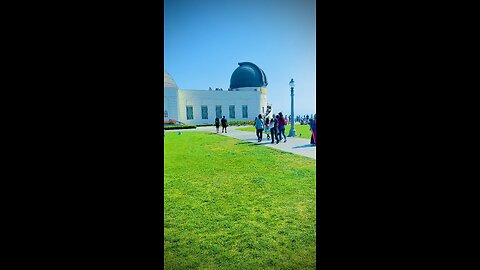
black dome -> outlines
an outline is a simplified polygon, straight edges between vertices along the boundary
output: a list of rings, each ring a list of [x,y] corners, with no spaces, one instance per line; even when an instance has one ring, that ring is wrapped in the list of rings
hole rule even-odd
[[[243,87],[262,87],[268,85],[267,79],[263,70],[256,65],[250,62],[240,62],[238,67],[233,73],[231,77],[230,84],[230,88],[233,89]]]

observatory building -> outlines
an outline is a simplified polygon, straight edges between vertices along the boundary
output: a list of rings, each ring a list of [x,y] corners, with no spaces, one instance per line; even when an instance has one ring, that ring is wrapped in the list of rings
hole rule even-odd
[[[206,90],[186,90],[180,89],[170,74],[164,69],[164,123],[173,120],[187,124],[213,124],[216,117],[220,118],[224,115],[227,120],[253,120],[259,114],[266,116],[271,114],[271,104],[267,105],[266,88],[268,84],[266,76],[263,70],[256,65],[250,62],[241,62],[232,74],[228,91]]]

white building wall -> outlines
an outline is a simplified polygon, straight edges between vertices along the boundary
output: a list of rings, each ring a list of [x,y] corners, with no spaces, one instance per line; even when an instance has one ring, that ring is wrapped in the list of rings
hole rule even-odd
[[[170,119],[173,119],[178,120],[178,106],[177,108],[178,100],[178,90],[175,88],[164,88],[164,109],[168,112],[168,116],[166,118],[164,114],[164,121],[166,121]]]
[[[222,113],[226,118],[228,120],[253,120],[262,110],[262,106],[266,108],[266,95],[259,91],[220,91],[198,90],[178,90],[178,120],[187,124],[213,124],[216,116],[216,105],[222,105]],[[193,120],[187,120],[186,106],[193,106]],[[201,106],[208,106],[208,119],[202,119]],[[248,117],[243,119],[242,115],[242,105],[248,105]],[[235,105],[235,118],[230,118],[229,111],[229,105]]]
[[[266,115],[265,114],[267,111],[267,103],[266,94],[261,94],[260,97],[260,107],[263,108],[262,115]]]
[[[233,92],[238,91],[254,91],[260,93],[261,93],[260,98],[260,111],[262,114],[266,113],[267,109],[267,99],[266,94],[267,96],[267,91],[266,87],[240,87],[242,88],[237,88],[233,89]],[[272,114],[269,114],[270,118]]]

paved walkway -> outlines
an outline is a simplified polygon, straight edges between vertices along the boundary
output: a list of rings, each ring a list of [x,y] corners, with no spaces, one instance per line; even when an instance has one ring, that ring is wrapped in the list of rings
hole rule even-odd
[[[235,129],[240,127],[231,126],[227,128],[228,133],[221,133],[221,127],[219,135],[222,135],[231,137],[250,142],[257,144],[300,155],[315,159],[316,159],[316,146],[310,144],[310,139],[295,138],[287,137],[287,142],[285,143],[282,141],[277,144],[271,144],[271,140],[266,140],[266,134],[263,134],[264,138],[262,142],[258,143],[257,138],[255,132],[250,132],[237,130]],[[182,132],[189,132],[200,131],[216,133],[216,128],[213,126],[208,126],[206,127],[198,127],[195,129],[189,129],[181,130]],[[176,132],[181,131],[179,130],[169,130],[166,132]]]

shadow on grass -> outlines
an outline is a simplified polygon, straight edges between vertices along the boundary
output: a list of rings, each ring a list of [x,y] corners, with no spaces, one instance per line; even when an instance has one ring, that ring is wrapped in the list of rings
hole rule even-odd
[[[270,142],[262,142],[258,143],[256,139],[252,139],[251,141],[255,141],[256,142],[244,141],[240,142],[235,144],[238,145],[244,145],[255,146],[259,146],[263,145],[270,144]]]
[[[310,144],[306,144],[306,145],[291,147],[295,149],[300,148],[306,148],[315,147],[315,145]]]
[[[238,145],[243,145],[254,146],[258,146],[258,144],[253,142],[243,141],[235,144]]]
[[[243,142],[239,142],[234,145],[254,145],[254,143],[245,141],[241,141]]]

